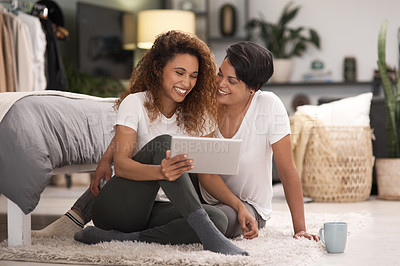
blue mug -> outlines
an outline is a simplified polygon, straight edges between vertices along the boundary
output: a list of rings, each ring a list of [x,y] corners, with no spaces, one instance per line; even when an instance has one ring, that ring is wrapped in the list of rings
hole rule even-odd
[[[324,223],[324,227],[319,229],[319,235],[324,245],[325,243],[326,250],[330,253],[343,253],[345,249],[347,238],[347,223],[343,222],[326,222],[328,223]]]

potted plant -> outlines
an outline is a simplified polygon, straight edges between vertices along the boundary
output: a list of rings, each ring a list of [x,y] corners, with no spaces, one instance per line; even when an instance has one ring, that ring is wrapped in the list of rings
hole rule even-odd
[[[265,47],[271,51],[274,57],[274,73],[272,80],[276,82],[286,82],[289,78],[291,73],[292,65],[293,64],[291,58],[302,56],[306,51],[309,45],[313,45],[319,49],[320,47],[320,38],[316,31],[310,28],[308,30],[308,36],[303,33],[307,30],[303,27],[291,28],[288,24],[296,17],[300,8],[299,6],[292,6],[292,2],[289,2],[284,8],[282,13],[277,23],[271,23],[264,20],[263,18],[250,20],[245,26],[249,33],[248,40],[253,39],[254,31],[257,29],[259,33],[259,37],[264,43]],[[281,64],[285,65],[290,69],[282,69]]]
[[[400,76],[399,71],[395,76],[394,81],[389,78],[386,60],[386,41],[387,21],[384,21],[379,32],[378,43],[378,59],[377,63],[383,87],[385,98],[385,102],[387,114],[387,140],[389,156],[391,158],[380,158],[376,160],[376,165],[378,189],[378,197],[384,199],[395,199],[400,200]],[[399,29],[398,38],[398,47],[400,53],[400,31]]]
[[[65,91],[84,94],[101,97],[119,97],[121,93],[125,91],[126,87],[121,81],[115,78],[110,77],[96,76],[92,74],[86,72],[82,72],[78,69],[71,63],[68,63],[65,68],[68,82]]]

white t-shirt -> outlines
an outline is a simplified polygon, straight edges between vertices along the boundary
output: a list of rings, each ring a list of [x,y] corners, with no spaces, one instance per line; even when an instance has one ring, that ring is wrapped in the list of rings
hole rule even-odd
[[[254,96],[247,112],[237,132],[231,139],[242,139],[241,153],[239,159],[239,173],[236,175],[220,175],[227,186],[237,197],[253,206],[263,219],[267,220],[270,216],[272,211],[272,159],[273,154],[271,145],[278,141],[290,133],[290,124],[287,112],[281,100],[273,92],[257,91]],[[205,201],[210,204],[216,204],[219,202],[209,194],[205,189],[201,187],[201,193]],[[224,138],[218,129],[215,133],[215,137]]]
[[[188,136],[183,127],[178,127],[175,113],[170,119],[161,114],[151,123],[147,110],[144,106],[146,99],[147,92],[139,92],[127,96],[121,103],[118,110],[116,125],[121,125],[126,126],[135,130],[137,134],[136,145],[134,155],[146,144],[154,138],[160,135],[165,134],[176,136]],[[157,201],[170,201],[162,190],[161,187],[156,198]]]

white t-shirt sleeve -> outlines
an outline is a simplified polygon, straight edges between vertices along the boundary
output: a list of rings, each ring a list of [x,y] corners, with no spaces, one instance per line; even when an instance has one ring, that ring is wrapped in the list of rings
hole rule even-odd
[[[288,115],[285,107],[279,97],[275,95],[274,99],[270,107],[269,114],[267,121],[268,125],[267,126],[270,132],[268,135],[268,140],[271,145],[282,139],[282,138],[291,133],[290,127],[290,123]]]
[[[138,96],[134,94],[130,94],[122,101],[119,107],[117,116],[117,120],[115,124],[116,125],[121,125],[129,127],[136,131],[138,130],[138,126],[143,104],[142,105],[141,101]]]

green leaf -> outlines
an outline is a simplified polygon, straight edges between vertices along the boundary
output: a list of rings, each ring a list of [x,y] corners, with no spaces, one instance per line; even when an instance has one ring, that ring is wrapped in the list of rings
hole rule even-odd
[[[398,34],[398,49],[399,53],[398,64],[397,75],[398,73],[397,78],[397,82],[396,87],[397,91],[395,92],[397,96],[398,95],[400,94],[400,68],[399,70],[400,66],[400,29],[399,27]],[[399,118],[400,120],[400,117]]]
[[[299,42],[297,43],[296,43],[291,53],[292,55],[297,56],[301,55],[306,50],[306,46],[304,42]]]
[[[290,34],[291,38],[291,40],[296,40],[297,38],[301,38],[301,34],[300,33],[305,29],[302,27],[300,27],[296,29],[289,29]]]
[[[320,47],[320,40],[319,36],[315,30],[311,29],[309,29],[310,38],[310,42],[315,45],[319,50]]]
[[[387,25],[387,21],[385,20],[381,26],[381,27],[378,38],[378,60],[382,62],[385,62],[386,60],[386,53],[385,49],[386,45],[386,35]],[[384,65],[385,69],[383,70],[386,70],[386,65]]]
[[[312,29],[308,29],[310,35],[303,34],[305,29],[304,27],[292,28],[288,26],[288,23],[296,17],[300,9],[298,6],[294,7],[292,5],[292,1],[285,6],[277,23],[272,23],[267,21],[261,17],[260,19],[251,19],[246,25],[247,30],[248,28],[249,39],[254,38],[254,30],[258,30],[258,36],[263,42],[266,48],[270,50],[274,56],[274,58],[290,58],[294,56],[302,56],[306,51],[309,44],[314,45],[318,48],[320,48],[320,40],[316,31]]]
[[[382,81],[386,98],[390,100],[394,98],[393,85],[387,74],[386,53],[386,37],[387,25],[387,21],[384,21],[381,27],[378,38],[378,66]]]
[[[400,158],[400,106],[399,85],[398,78],[395,84],[391,81],[387,73],[386,54],[386,42],[387,22],[386,20],[382,23],[378,38],[378,59],[377,63],[383,86],[384,90],[385,98],[385,102],[387,110],[387,136],[389,156],[396,158]],[[398,37],[399,52],[400,50],[400,37]]]
[[[279,20],[278,25],[281,25],[279,26],[283,27],[296,17],[297,14],[300,8],[301,7],[296,7],[291,10],[290,9],[290,8],[293,3],[291,2],[289,2],[285,7],[283,12]]]

